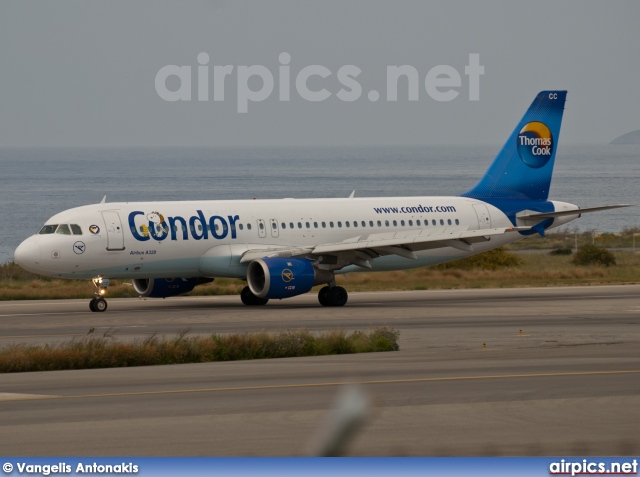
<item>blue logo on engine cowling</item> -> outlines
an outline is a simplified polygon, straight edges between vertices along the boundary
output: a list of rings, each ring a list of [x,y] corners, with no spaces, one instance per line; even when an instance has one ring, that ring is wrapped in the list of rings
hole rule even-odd
[[[231,239],[237,239],[236,222],[240,220],[238,215],[229,215],[225,216],[213,215],[207,219],[201,210],[196,210],[196,214],[187,219],[180,216],[166,217],[156,211],[146,215],[144,211],[134,211],[129,214],[128,221],[130,230],[134,238],[139,241],[147,241],[152,238],[157,241],[162,241],[168,238],[173,241],[180,240],[189,240],[190,236],[194,240],[199,240],[212,238],[218,240],[226,239],[231,234]]]
[[[286,268],[282,270],[281,275],[283,282],[290,282],[294,279],[294,275],[292,271],[290,269]]]
[[[535,121],[528,123],[522,127],[517,137],[517,151],[522,161],[528,166],[532,168],[540,168],[547,164],[552,155],[554,146],[553,139],[550,129],[544,123]]]

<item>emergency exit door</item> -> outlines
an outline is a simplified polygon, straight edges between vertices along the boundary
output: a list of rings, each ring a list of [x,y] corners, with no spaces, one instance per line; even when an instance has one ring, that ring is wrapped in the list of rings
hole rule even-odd
[[[478,220],[478,229],[487,229],[491,228],[491,221],[490,214],[486,205],[482,204],[474,204],[473,206],[477,216]]]

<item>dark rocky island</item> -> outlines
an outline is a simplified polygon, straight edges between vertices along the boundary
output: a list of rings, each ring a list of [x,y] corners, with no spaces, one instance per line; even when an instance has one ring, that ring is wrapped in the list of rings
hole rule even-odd
[[[612,144],[626,144],[624,145],[633,144],[640,144],[640,130],[636,130],[625,134],[618,137],[609,143]]]

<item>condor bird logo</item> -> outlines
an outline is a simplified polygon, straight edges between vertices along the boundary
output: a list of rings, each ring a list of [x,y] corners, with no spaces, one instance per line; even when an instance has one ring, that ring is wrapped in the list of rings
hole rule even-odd
[[[552,155],[554,144],[552,135],[550,130],[544,123],[535,121],[525,124],[517,135],[517,151],[522,161],[528,166],[532,168],[540,168],[547,164]]]
[[[294,276],[293,272],[289,269],[283,269],[281,275],[283,281],[289,283],[287,282],[291,282],[293,280]]]

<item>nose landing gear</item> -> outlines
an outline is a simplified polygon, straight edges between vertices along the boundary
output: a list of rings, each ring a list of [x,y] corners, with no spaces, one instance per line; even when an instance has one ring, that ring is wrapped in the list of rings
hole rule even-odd
[[[95,297],[89,302],[89,307],[92,312],[103,312],[107,310],[107,302],[104,297],[106,295],[107,289],[109,285],[109,279],[99,276],[91,280],[96,288]]]

